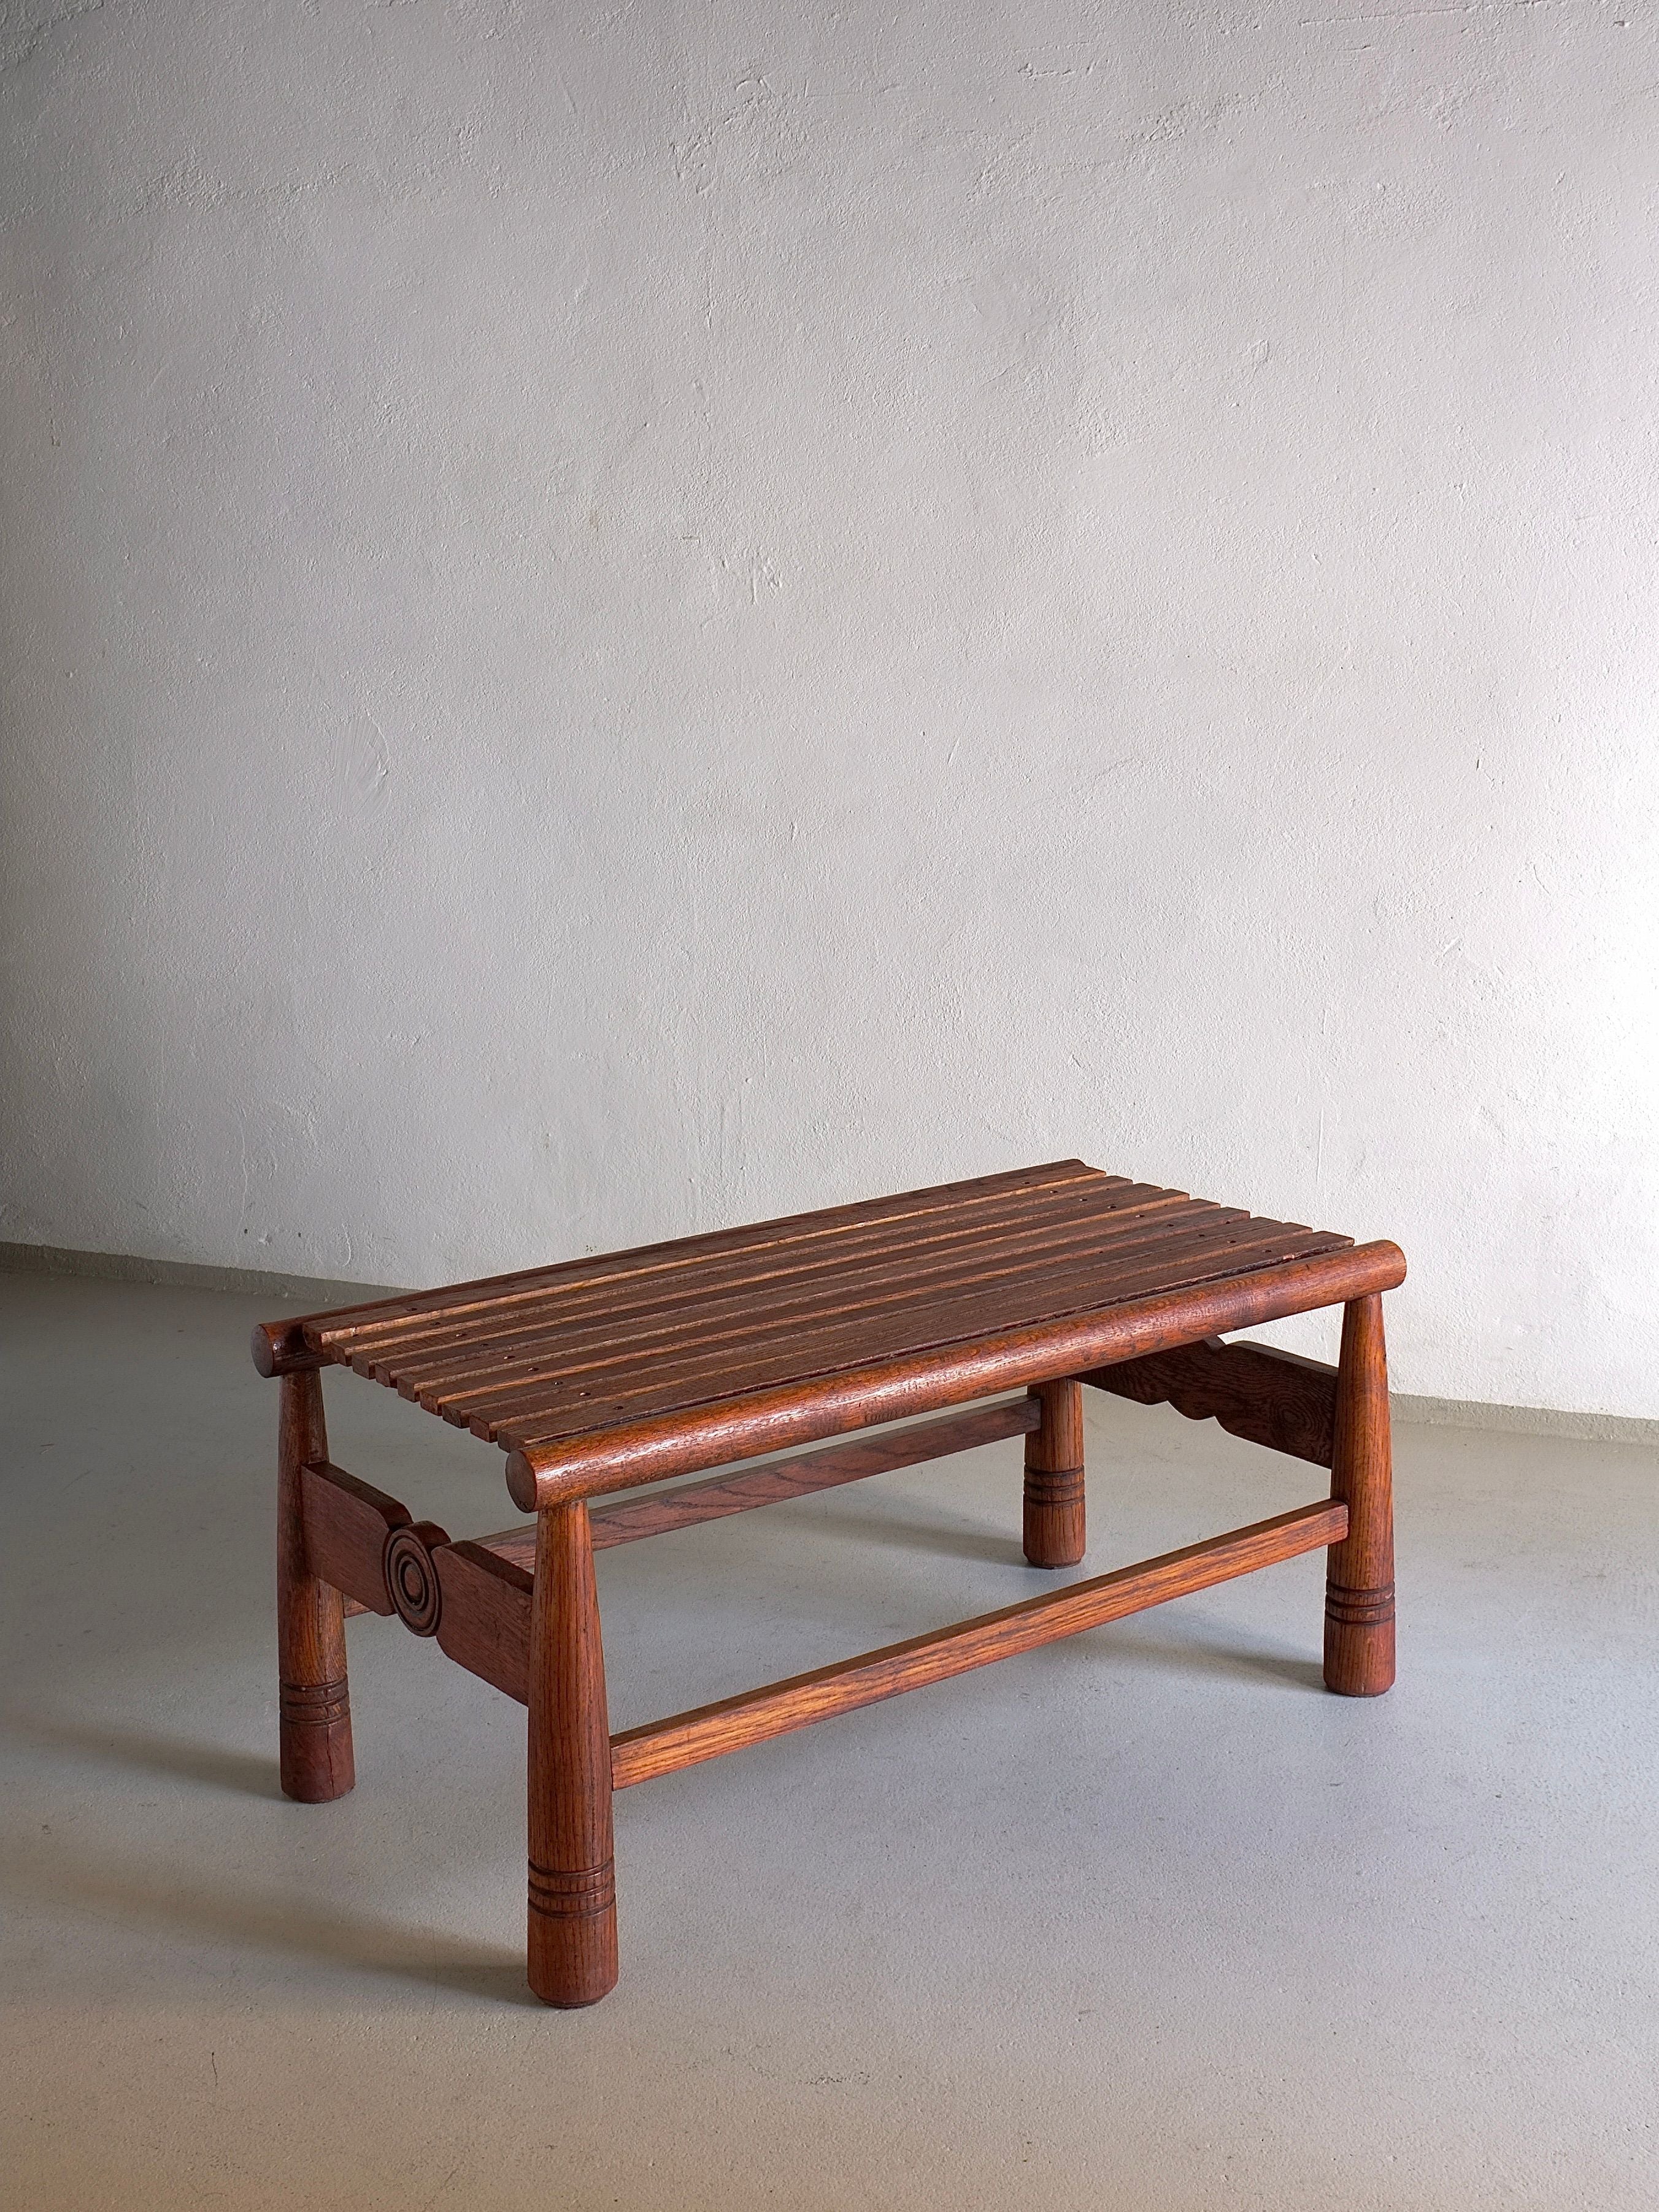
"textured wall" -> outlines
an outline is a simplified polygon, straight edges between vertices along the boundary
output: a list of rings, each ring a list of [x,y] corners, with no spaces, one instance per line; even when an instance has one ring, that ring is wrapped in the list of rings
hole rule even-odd
[[[0,7],[5,1179],[0,1237],[377,1279],[437,1279],[1068,1152],[1313,1223],[1400,1237],[1414,1265],[1393,1311],[1395,1380],[1413,1391],[1640,1414],[1659,1411],[1659,26],[1652,6],[963,6],[203,5]]]

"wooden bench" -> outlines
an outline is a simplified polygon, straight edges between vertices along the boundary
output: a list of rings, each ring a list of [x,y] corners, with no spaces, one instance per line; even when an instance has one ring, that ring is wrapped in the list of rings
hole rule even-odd
[[[1099,1172],[1075,1160],[258,1327],[252,1348],[261,1374],[279,1377],[278,1615],[282,1788],[307,1803],[337,1798],[354,1784],[343,1620],[351,1612],[392,1615],[528,1709],[529,1984],[549,2003],[580,2006],[602,1997],[617,1977],[612,1833],[613,1791],[1322,1547],[1329,1547],[1324,1666],[1330,1689],[1361,1697],[1384,1692],[1395,1678],[1390,1443],[1381,1294],[1405,1279],[1401,1250],[1279,1223]],[[988,1615],[613,1735],[610,1735],[593,1552],[1018,1435],[1024,1437],[1024,1552],[1034,1566],[1073,1566],[1085,1554],[1083,1384],[1197,1418],[1331,1472],[1328,1498],[1155,1559],[1066,1585]],[[329,1461],[319,1371],[332,1364],[373,1379],[507,1452],[507,1489],[532,1523],[463,1542]],[[1337,1368],[1221,1339],[1222,1333],[1340,1302],[1345,1309]],[[943,1415],[804,1455],[733,1464],[922,1414]],[[720,1467],[729,1471],[640,1497],[617,1494]]]

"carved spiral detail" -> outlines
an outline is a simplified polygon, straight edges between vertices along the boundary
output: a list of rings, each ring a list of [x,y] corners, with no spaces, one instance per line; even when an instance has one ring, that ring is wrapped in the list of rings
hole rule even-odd
[[[424,1637],[434,1636],[440,1623],[442,1593],[432,1553],[449,1540],[445,1531],[433,1523],[422,1522],[398,1527],[387,1537],[383,1565],[387,1591],[397,1614],[414,1634]]]

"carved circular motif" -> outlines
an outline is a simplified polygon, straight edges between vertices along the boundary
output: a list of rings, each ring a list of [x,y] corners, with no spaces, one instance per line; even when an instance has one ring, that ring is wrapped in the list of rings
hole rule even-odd
[[[388,1537],[383,1566],[387,1589],[397,1613],[412,1632],[428,1638],[436,1633],[441,1608],[441,1591],[424,1523],[395,1528]]]

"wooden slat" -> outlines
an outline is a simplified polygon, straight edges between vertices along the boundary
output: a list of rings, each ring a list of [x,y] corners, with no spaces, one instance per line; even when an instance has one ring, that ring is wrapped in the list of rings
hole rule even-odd
[[[883,1316],[896,1309],[922,1310],[942,1300],[957,1301],[988,1290],[1017,1302],[1027,1289],[1080,1276],[1105,1285],[1157,1256],[1160,1267],[1200,1250],[1236,1250],[1248,1224],[1253,1243],[1280,1251],[1310,1239],[1307,1231],[1270,1235],[1249,1217],[1212,1210],[1209,1217],[1111,1237],[1087,1222],[1048,1242],[954,1252],[941,1262],[913,1267],[898,1262],[830,1284],[810,1283],[798,1290],[787,1279],[766,1296],[693,1303],[664,1316],[618,1315],[570,1328],[543,1329],[520,1343],[482,1347],[463,1370],[406,1370],[395,1361],[374,1365],[375,1377],[459,1423],[508,1397],[521,1396],[546,1382],[647,1364],[654,1375],[674,1364],[715,1359],[724,1349],[750,1352],[777,1338],[804,1345],[848,1326],[884,1327]]]
[[[1038,1409],[1034,1401],[1024,1398],[909,1426],[640,1498],[595,1508],[591,1516],[593,1548],[605,1548],[801,1497],[1028,1432],[1037,1425]],[[533,1523],[477,1540],[478,1547],[527,1569],[533,1568],[537,1530]]]
[[[648,1267],[696,1262],[720,1252],[769,1245],[799,1245],[872,1221],[905,1222],[937,1212],[981,1205],[1012,1191],[1041,1189],[1066,1182],[1125,1183],[1079,1161],[1066,1161],[673,1240],[650,1246],[469,1282],[297,1319],[293,1325],[307,1332],[307,1340],[337,1350],[344,1340],[422,1314],[503,1308],[559,1282],[635,1274]]]
[[[664,1243],[364,1303],[359,1305],[255,1325],[251,1346],[255,1366],[267,1377],[315,1368],[370,1342],[390,1342],[412,1328],[447,1327],[465,1316],[503,1315],[550,1291],[709,1264],[726,1254],[810,1247],[815,1241],[843,1237],[869,1224],[891,1224],[896,1233],[945,1211],[963,1216],[1025,1194],[1039,1194],[1070,1185],[1127,1190],[1129,1182],[1072,1159]]]
[[[844,1434],[848,1431],[948,1407],[1014,1387],[1063,1376],[1398,1285],[1406,1274],[1405,1257],[1394,1244],[1381,1241],[1132,1300],[1109,1310],[1064,1315],[1040,1324],[986,1331],[949,1345],[872,1361],[867,1366],[830,1375],[796,1376],[769,1387],[689,1406],[682,1402],[512,1452],[507,1469],[509,1495],[526,1512],[567,1495],[595,1496]]]
[[[583,1275],[491,1305],[422,1317],[326,1340],[337,1357],[349,1357],[365,1372],[388,1364],[419,1363],[556,1325],[562,1329],[589,1318],[611,1320],[760,1290],[769,1284],[851,1273],[956,1244],[1029,1236],[1086,1214],[1111,1223],[1158,1208],[1216,1209],[1179,1193],[1100,1179],[930,1213],[915,1220],[886,1221],[797,1241],[754,1242],[710,1254],[694,1253],[665,1263],[650,1259],[632,1268],[595,1261]]]
[[[1029,1276],[1015,1273],[914,1302],[886,1305],[874,1294],[852,1318],[773,1334],[757,1316],[753,1335],[681,1357],[596,1358],[566,1376],[505,1392],[471,1410],[466,1422],[475,1434],[520,1449],[669,1407],[741,1394],[798,1377],[854,1369],[873,1359],[915,1354],[997,1330],[1038,1326],[1072,1313],[1097,1312],[1136,1297],[1249,1272],[1342,1248],[1344,1239],[1259,1230],[1249,1222],[1241,1231],[1180,1239],[1137,1253],[1121,1269],[1094,1266],[1083,1258]],[[447,1416],[460,1425],[463,1416],[452,1407]]]
[[[1233,1435],[1328,1468],[1333,1464],[1337,1368],[1255,1344],[1228,1344],[1212,1337],[1198,1344],[1085,1373],[1079,1379],[1102,1390],[1147,1405],[1168,1403],[1189,1419],[1212,1419]]]
[[[1343,1539],[1348,1528],[1346,1507],[1324,1499],[1269,1520],[970,1620],[622,1733],[612,1738],[612,1784],[622,1789],[1094,1627]]]
[[[627,1300],[596,1296],[516,1313],[510,1324],[475,1324],[471,1334],[353,1351],[353,1369],[427,1401],[486,1386],[492,1376],[530,1378],[538,1360],[555,1356],[572,1361],[586,1346],[648,1342],[665,1349],[686,1341],[713,1340],[787,1313],[828,1316],[863,1309],[876,1287],[889,1299],[937,1282],[965,1284],[1032,1269],[1076,1254],[1113,1255],[1187,1233],[1209,1232],[1251,1219],[1242,1212],[1159,1194],[1156,1200],[1129,1208],[1074,1206],[1036,1223],[1004,1224],[919,1241],[898,1252],[828,1255],[771,1267],[730,1283],[698,1275],[678,1281],[672,1290]]]
[[[1133,1209],[1072,1209],[1051,1220],[927,1243],[910,1251],[884,1253],[850,1264],[822,1262],[725,1291],[696,1279],[678,1287],[671,1301],[605,1306],[596,1310],[536,1316],[528,1326],[453,1346],[356,1357],[356,1369],[422,1397],[444,1387],[468,1388],[470,1379],[486,1380],[493,1369],[520,1374],[551,1352],[575,1359],[587,1347],[647,1343],[665,1349],[705,1338],[712,1342],[786,1312],[833,1318],[866,1309],[872,1297],[920,1296],[939,1284],[964,1289],[980,1281],[1008,1280],[1075,1259],[1097,1259],[1101,1264],[1186,1237],[1207,1237],[1232,1229],[1279,1230],[1235,1210],[1164,1199]]]
[[[524,1444],[613,1419],[636,1401],[692,1401],[764,1385],[787,1374],[830,1373],[861,1365],[872,1355],[925,1351],[995,1328],[1030,1326],[1069,1313],[1101,1310],[1135,1297],[1343,1249],[1346,1240],[1299,1232],[1262,1231],[1248,1219],[1220,1230],[1147,1245],[1125,1254],[1121,1265],[1097,1264],[1086,1251],[1026,1270],[1011,1267],[982,1281],[929,1285],[919,1294],[885,1301],[877,1282],[852,1310],[814,1322],[810,1312],[775,1330],[763,1310],[750,1330],[722,1331],[718,1340],[679,1350],[635,1340],[613,1355],[600,1342],[556,1374],[504,1388],[467,1413],[451,1404],[446,1417],[488,1439]]]

